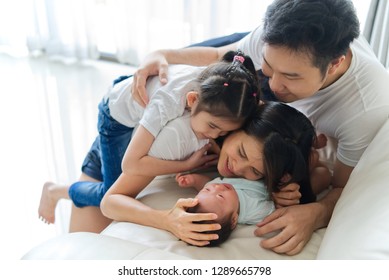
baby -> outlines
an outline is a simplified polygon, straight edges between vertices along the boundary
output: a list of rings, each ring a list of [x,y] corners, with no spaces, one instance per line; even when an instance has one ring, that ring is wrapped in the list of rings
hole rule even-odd
[[[217,232],[219,239],[210,241],[209,246],[217,246],[227,239],[237,224],[256,224],[269,214],[275,210],[275,206],[262,180],[258,181],[253,181],[241,178],[216,178],[210,181],[204,182],[210,178],[203,175],[197,174],[185,174],[187,175],[177,174],[176,179],[180,187],[193,187],[200,192],[195,197],[199,202],[195,207],[187,209],[188,212],[197,213],[215,213],[218,217],[216,221],[221,225],[221,229]]]

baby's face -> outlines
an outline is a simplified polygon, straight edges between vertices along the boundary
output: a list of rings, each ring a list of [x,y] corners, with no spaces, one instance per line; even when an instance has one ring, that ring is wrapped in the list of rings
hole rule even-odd
[[[225,217],[230,216],[234,213],[238,214],[239,210],[239,199],[237,194],[235,190],[231,184],[223,183],[209,183],[197,194],[196,198],[198,199],[202,209],[209,213],[213,213],[217,214],[219,221]]]

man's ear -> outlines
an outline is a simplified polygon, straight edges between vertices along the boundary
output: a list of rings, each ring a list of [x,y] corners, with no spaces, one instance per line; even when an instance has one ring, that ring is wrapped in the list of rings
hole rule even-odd
[[[238,221],[238,213],[236,212],[234,212],[232,216],[231,229],[232,230],[236,228]]]
[[[191,92],[188,92],[186,96],[187,101],[187,105],[189,108],[193,108],[191,107],[198,101],[199,95],[198,97],[198,92],[194,91],[189,91]]]
[[[336,72],[339,67],[345,59],[346,57],[343,55],[331,61],[328,72],[328,74],[332,74]]]

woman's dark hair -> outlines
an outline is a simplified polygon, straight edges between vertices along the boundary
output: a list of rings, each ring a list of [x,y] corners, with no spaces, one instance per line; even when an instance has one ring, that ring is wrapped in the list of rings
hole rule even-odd
[[[213,64],[204,69],[198,78],[199,103],[196,109],[193,113],[196,114],[201,111],[204,111],[220,117],[224,117],[236,121],[244,121],[254,112],[260,99],[259,84],[254,65],[250,57],[246,56],[240,51],[230,51],[225,54],[221,61]]]
[[[307,117],[302,113],[296,109],[286,104],[278,102],[268,102],[259,106],[255,117],[251,118],[243,128],[246,134],[255,138],[263,144],[263,162],[265,170],[265,185],[269,188],[269,193],[274,192],[278,192],[283,187],[294,182],[300,185],[301,198],[299,203],[308,203],[317,200],[310,185],[310,172],[309,165],[312,147],[316,137],[315,129]],[[289,175],[286,181],[285,175]]]
[[[334,59],[346,54],[350,44],[353,40],[359,36],[360,31],[359,22],[355,9],[351,0],[275,0],[268,7],[264,19],[262,39],[266,44],[273,45],[282,46],[299,53],[307,53],[311,55],[311,59],[314,66],[320,69],[322,75],[324,75],[330,62]]]
[[[212,234],[216,234],[220,237],[219,238],[215,240],[209,240],[209,244],[205,246],[212,247],[218,246],[221,244],[228,239],[228,238],[233,230],[232,227],[232,213],[231,215],[215,220],[210,220],[194,222],[195,223],[204,224],[208,224],[219,223],[222,227],[218,230],[202,232],[205,234],[212,233]],[[188,208],[186,211],[190,213],[209,213],[210,211],[206,209],[203,208],[201,204],[197,204],[196,206]]]

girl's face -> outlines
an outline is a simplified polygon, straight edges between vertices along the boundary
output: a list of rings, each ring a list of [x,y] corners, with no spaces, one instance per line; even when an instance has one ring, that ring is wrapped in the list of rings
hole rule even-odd
[[[226,177],[243,177],[249,180],[257,180],[264,177],[263,152],[263,144],[255,138],[246,134],[244,131],[240,130],[229,135],[224,141],[220,153],[217,168],[221,176]]]
[[[231,184],[223,183],[209,183],[198,193],[196,197],[199,201],[199,203],[204,211],[210,213],[214,213],[218,216],[217,220],[224,220],[224,218],[229,216],[233,217],[238,215],[239,211],[239,199],[236,191]]]
[[[202,111],[194,115],[191,116],[191,126],[198,139],[215,139],[241,127],[242,122],[233,122],[230,120],[223,118],[214,116],[207,112]]]

